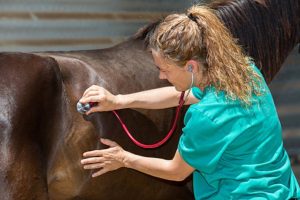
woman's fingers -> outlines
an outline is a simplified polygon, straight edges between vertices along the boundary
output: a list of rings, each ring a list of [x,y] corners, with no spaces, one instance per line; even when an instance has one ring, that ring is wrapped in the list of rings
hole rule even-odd
[[[115,142],[111,140],[101,138],[101,142],[106,145],[110,147],[109,148],[100,150],[96,150],[85,152],[83,155],[84,159],[81,160],[81,164],[82,164],[84,169],[88,169],[90,170],[102,168],[98,171],[99,172],[93,173],[93,177],[96,177],[101,175],[109,171],[111,171],[124,167],[124,162],[123,164],[124,156],[124,150]]]
[[[93,85],[91,86],[85,90],[84,94],[83,92],[83,96],[84,96],[88,93],[92,91],[100,91],[98,90],[102,88],[101,87],[96,85]]]
[[[90,164],[87,164],[83,165],[83,168],[87,170],[91,170],[100,169],[98,172],[94,173],[93,173],[92,177],[100,176],[101,175],[105,173],[116,169],[116,167],[114,165],[112,160],[108,160],[106,159],[102,162]]]
[[[101,143],[102,143],[108,146],[113,147],[120,146],[115,142],[113,141],[108,139],[100,138]]]
[[[83,95],[81,100],[83,101],[87,98],[92,96],[96,96],[102,94],[98,91],[91,91],[89,92],[84,95]]]
[[[96,105],[98,106],[94,106],[88,110],[85,114],[88,115],[90,114],[98,111],[98,107],[100,106]]]
[[[96,150],[88,151],[83,153],[83,157],[90,157],[103,156],[104,154],[108,154],[115,151],[115,148],[108,148],[106,149]],[[108,146],[113,147],[119,146],[116,142],[112,141],[113,140],[105,139],[101,138],[100,141],[104,144]]]
[[[107,168],[102,168],[102,169],[92,174],[92,177],[96,177],[101,175],[109,171]]]
[[[105,163],[94,163],[96,164],[92,164],[84,165],[83,168],[86,169],[96,169],[103,168],[105,165]]]
[[[118,105],[117,102],[117,98],[116,96],[112,94],[104,88],[99,86],[93,85],[86,90],[83,95],[79,101],[79,102],[84,104],[86,103],[93,102],[98,103],[97,105],[93,106],[92,107],[86,114],[89,114],[94,112],[98,112],[109,111],[117,109]]]
[[[85,164],[98,163],[106,161],[105,160],[105,158],[103,157],[91,157],[93,158],[89,158],[83,159],[81,160],[81,164]]]
[[[105,96],[105,89],[99,86],[95,85],[94,85],[92,86],[87,89],[86,90],[83,94],[81,99],[80,100],[81,103],[93,102],[86,99],[92,96]]]
[[[93,95],[86,97],[84,97],[81,99],[80,100],[81,103],[96,102],[100,102],[101,104],[101,100],[102,102],[105,98],[105,96],[103,95],[96,94],[98,95]]]
[[[98,157],[102,156],[106,153],[110,152],[112,150],[108,149],[104,149],[100,150],[96,150],[88,151],[84,153],[83,152],[83,157]]]

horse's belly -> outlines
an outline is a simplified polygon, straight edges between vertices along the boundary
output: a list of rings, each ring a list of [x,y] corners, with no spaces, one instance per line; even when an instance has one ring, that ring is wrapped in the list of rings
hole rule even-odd
[[[161,180],[127,169],[122,169],[108,173],[96,178],[91,178],[91,173],[83,174],[79,172],[69,173],[67,169],[56,170],[53,174],[49,183],[49,195],[50,199],[57,200],[76,199],[99,200],[103,199],[116,200],[124,199],[137,200],[143,199],[144,200],[179,199],[186,199],[184,200],[193,199],[193,194],[185,185]]]

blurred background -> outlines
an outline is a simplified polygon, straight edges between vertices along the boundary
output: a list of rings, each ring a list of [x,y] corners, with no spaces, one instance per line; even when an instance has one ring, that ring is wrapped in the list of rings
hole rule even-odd
[[[138,29],[152,20],[165,15],[171,12],[183,11],[197,1],[187,0],[153,0],[149,1],[143,0],[8,0],[0,0],[0,51],[20,51],[24,52],[39,51],[47,51],[99,49],[109,47],[119,43],[135,33]],[[297,46],[291,53],[287,59],[282,69],[270,86],[279,115],[282,123],[283,131],[284,144],[290,156],[299,182],[300,178],[299,156],[300,154],[300,55]]]
[[[141,0],[8,0],[0,0],[0,51],[32,51],[55,50],[97,49],[111,46],[124,40],[150,21],[173,11],[183,10],[192,4],[192,0],[153,0],[149,1]]]

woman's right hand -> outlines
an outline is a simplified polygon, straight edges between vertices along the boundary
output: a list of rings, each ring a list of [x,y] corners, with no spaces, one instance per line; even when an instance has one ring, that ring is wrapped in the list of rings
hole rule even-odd
[[[104,88],[96,85],[92,85],[91,87],[87,88],[83,95],[79,101],[81,103],[85,104],[90,102],[94,102],[97,103],[96,105],[91,108],[88,112],[86,112],[87,115],[96,112],[109,111],[119,109],[118,99],[117,96],[112,94]]]

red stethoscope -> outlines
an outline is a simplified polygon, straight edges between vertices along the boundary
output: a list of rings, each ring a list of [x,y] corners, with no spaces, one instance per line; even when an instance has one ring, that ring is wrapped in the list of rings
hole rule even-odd
[[[172,135],[174,133],[179,116],[181,109],[185,102],[185,101],[188,97],[190,92],[193,85],[194,78],[192,72],[192,80],[191,85],[185,98],[184,99],[185,93],[185,91],[182,92],[179,100],[179,104],[177,107],[174,122],[173,120],[173,124],[170,130],[166,136],[160,141],[153,144],[144,144],[136,140],[129,131],[125,124],[115,110],[112,111],[116,117],[119,121],[124,131],[132,141],[135,144],[140,147],[148,149],[151,149],[159,147],[165,143]],[[83,104],[79,102],[77,104],[77,111],[81,113],[81,114],[85,114],[89,109],[98,104],[95,102],[91,102],[84,104]]]
[[[175,120],[174,118],[173,124],[170,130],[166,136],[160,141],[156,143],[152,144],[144,144],[136,140],[131,134],[128,130],[126,126],[116,111],[112,111],[119,121],[123,129],[128,136],[132,141],[134,143],[138,146],[143,148],[150,149],[159,147],[165,143],[172,135],[174,133],[179,116],[181,109],[185,101],[184,100],[184,96],[185,92],[182,92],[180,98],[179,104],[176,109]]]

